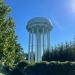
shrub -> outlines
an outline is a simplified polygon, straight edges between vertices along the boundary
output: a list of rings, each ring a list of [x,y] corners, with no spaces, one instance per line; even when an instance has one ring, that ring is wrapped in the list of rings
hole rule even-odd
[[[54,62],[51,62],[47,63],[49,62],[45,63],[37,63],[33,65],[30,65],[25,69],[26,75],[75,75],[75,64],[73,64],[69,62],[63,62],[65,63],[61,62],[56,62],[52,61]]]
[[[44,62],[32,64],[29,64],[25,62],[20,62],[13,71],[11,75],[75,75],[75,62],[68,62],[70,61],[63,62],[57,61],[45,62],[44,60]],[[25,66],[25,64],[26,64],[26,65]],[[18,68],[17,69],[17,67],[18,67]]]
[[[16,67],[12,72],[11,75],[25,75],[24,71],[26,66],[28,65],[28,63],[24,61],[22,61],[18,63]]]
[[[64,44],[58,45],[54,48],[51,49],[53,50],[46,50],[46,51],[43,55],[42,59],[44,60],[42,61],[49,61],[47,62],[54,61],[64,61],[62,62],[67,61],[75,61],[75,42],[71,42],[73,43],[68,44],[70,43],[66,43]]]

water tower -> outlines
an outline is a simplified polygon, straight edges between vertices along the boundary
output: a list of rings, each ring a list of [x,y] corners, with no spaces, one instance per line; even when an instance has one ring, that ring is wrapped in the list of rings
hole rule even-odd
[[[28,52],[28,61],[31,62],[34,60],[34,54],[35,56],[35,62],[39,62],[42,61],[42,53],[40,52],[43,52],[44,54],[45,50],[49,49],[48,50],[50,49],[50,31],[52,30],[52,26],[50,21],[47,19],[43,17],[36,17],[34,18],[33,18],[30,20],[29,21],[27,24],[26,28],[29,33],[29,39]]]

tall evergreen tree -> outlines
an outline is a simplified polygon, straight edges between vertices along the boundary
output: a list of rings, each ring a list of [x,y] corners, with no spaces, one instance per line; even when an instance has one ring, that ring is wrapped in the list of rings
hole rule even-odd
[[[11,67],[13,66],[16,60],[17,60],[17,62],[21,60],[22,59],[24,59],[23,54],[22,48],[21,47],[17,42],[17,40],[15,32],[15,24],[12,18],[13,17],[8,16],[9,12],[10,14],[11,9],[5,2],[1,1],[0,2],[0,61],[4,62],[5,65]]]

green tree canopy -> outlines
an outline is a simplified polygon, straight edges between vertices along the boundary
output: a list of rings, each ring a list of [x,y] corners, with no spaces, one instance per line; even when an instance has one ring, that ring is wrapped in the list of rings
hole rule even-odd
[[[65,44],[57,45],[54,49],[53,47],[52,51],[49,52],[48,50],[46,53],[44,53],[43,57],[43,61],[75,61],[75,40],[73,41],[69,42],[71,43],[67,42]]]
[[[2,63],[3,63],[7,66],[11,67],[16,63],[21,60],[24,59],[23,53],[24,53],[20,45],[20,44],[17,43],[17,37],[15,33],[15,24],[12,17],[10,16],[9,15],[10,11],[11,13],[11,9],[5,2],[1,1],[0,1],[0,61],[2,61]]]

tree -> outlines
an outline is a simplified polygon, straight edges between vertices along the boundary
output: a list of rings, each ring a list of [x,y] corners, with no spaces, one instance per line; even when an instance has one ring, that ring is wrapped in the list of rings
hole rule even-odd
[[[67,42],[64,44],[59,45],[54,48],[53,48],[52,52],[48,52],[48,50],[43,56],[43,60],[46,61],[75,61],[75,41],[71,41],[73,42],[67,43]]]
[[[17,43],[17,37],[15,33],[15,24],[12,17],[11,17],[7,15],[11,12],[11,8],[5,3],[6,2],[0,1],[0,61],[5,64],[5,65],[9,67],[13,67],[13,64],[14,66],[17,59],[17,62],[23,59],[24,59],[23,53],[24,53],[22,50],[21,46],[19,46],[21,45]]]

